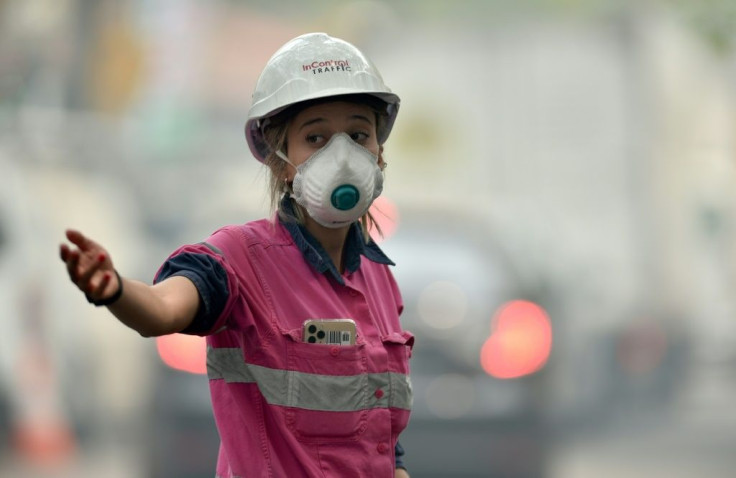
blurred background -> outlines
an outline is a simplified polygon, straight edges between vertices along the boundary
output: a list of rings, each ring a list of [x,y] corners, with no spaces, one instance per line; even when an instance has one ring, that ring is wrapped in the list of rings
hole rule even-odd
[[[0,0],[0,375],[0,475],[4,477],[71,477],[172,478],[213,476],[218,441],[210,410],[201,339],[179,336],[145,340],[87,303],[68,281],[56,253],[66,227],[78,228],[108,247],[121,274],[148,282],[168,254],[180,244],[201,241],[219,226],[269,216],[265,170],[250,156],[242,130],[256,78],[272,53],[290,38],[309,31],[324,31],[353,42],[373,59],[403,104],[393,133],[386,146],[387,185],[375,208],[386,235],[376,238],[393,261],[406,303],[403,322],[417,337],[412,366],[415,400],[411,423],[401,438],[412,477],[568,478],[734,476],[736,437],[736,169],[736,3],[731,0],[670,1],[558,0],[245,1],[227,0]]]

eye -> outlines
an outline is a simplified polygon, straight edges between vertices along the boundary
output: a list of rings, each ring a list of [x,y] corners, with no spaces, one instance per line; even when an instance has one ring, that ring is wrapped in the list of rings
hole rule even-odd
[[[356,142],[358,143],[362,143],[366,141],[367,140],[369,136],[367,133],[363,132],[355,132],[350,134],[351,139]]]
[[[306,141],[310,144],[316,144],[320,143],[324,141],[324,136],[319,134],[310,134],[306,136]]]

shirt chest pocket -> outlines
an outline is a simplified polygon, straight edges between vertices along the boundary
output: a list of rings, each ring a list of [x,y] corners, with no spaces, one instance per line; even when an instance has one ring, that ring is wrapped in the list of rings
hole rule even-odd
[[[409,361],[414,343],[414,335],[407,331],[400,332],[393,332],[383,336],[381,339],[388,357],[389,370],[392,372],[409,375]]]
[[[304,442],[317,443],[330,443],[356,440],[364,431],[367,425],[368,379],[366,373],[366,358],[363,344],[343,346],[304,343],[295,339],[294,334],[285,334],[288,370],[288,394],[285,415],[287,425],[297,439]]]
[[[386,351],[391,385],[390,400],[392,433],[397,436],[404,430],[408,423],[410,411],[412,407],[413,397],[411,382],[409,378],[409,361],[414,342],[414,336],[408,331],[395,332],[382,336],[381,340]]]

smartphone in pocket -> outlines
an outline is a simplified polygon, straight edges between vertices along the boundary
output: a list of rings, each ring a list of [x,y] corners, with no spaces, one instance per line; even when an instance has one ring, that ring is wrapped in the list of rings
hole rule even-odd
[[[312,343],[332,345],[354,345],[356,341],[356,335],[357,331],[355,322],[351,319],[309,319],[304,322],[303,331],[303,340],[307,343]]]

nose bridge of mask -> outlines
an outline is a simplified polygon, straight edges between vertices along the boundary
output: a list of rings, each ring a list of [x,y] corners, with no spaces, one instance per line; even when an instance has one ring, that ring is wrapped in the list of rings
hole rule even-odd
[[[377,164],[378,158],[375,154],[363,146],[354,141],[347,133],[343,132],[332,136],[325,147],[334,142],[332,148],[336,150],[337,157],[346,162],[353,154],[357,154],[370,160],[370,162]]]
[[[320,149],[317,153],[324,151],[332,151],[336,159],[343,163],[347,161],[353,148],[358,149],[354,146],[358,146],[344,131],[333,135],[324,147]]]

